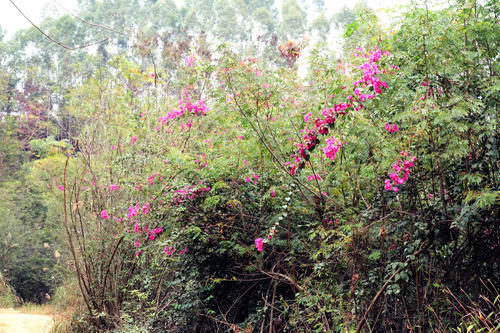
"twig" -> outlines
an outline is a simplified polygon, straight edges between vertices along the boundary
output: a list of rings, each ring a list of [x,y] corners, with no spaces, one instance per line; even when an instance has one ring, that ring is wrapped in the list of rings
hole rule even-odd
[[[361,321],[358,325],[357,330],[356,328],[356,333],[359,333],[365,324],[369,313],[380,296],[382,295],[384,291],[395,276],[403,270],[407,264],[412,260],[408,259],[407,259],[402,266],[401,266],[391,275],[380,289],[372,300],[368,308],[365,312]],[[429,245],[430,247],[430,243],[427,243],[427,244],[417,251],[413,253],[413,256],[416,256],[423,252]]]

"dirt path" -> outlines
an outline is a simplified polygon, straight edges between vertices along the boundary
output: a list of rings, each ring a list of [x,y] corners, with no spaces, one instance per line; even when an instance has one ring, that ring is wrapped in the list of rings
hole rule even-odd
[[[51,328],[53,324],[53,320],[50,316],[46,315],[32,314],[23,313],[12,309],[0,309],[0,333],[49,333]]]

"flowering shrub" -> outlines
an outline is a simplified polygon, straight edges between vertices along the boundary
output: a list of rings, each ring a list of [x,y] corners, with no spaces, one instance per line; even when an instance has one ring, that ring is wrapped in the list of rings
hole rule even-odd
[[[300,56],[301,46],[291,41],[277,50],[290,67],[268,66],[263,59],[242,57],[221,46],[216,60],[188,55],[174,74],[181,80],[172,88],[158,78],[154,86],[144,81],[144,89],[155,89],[134,102],[140,116],[127,105],[114,105],[125,111],[134,134],[131,144],[119,145],[122,138],[132,137],[128,125],[121,128],[101,146],[110,148],[94,154],[93,149],[80,149],[77,186],[68,181],[61,186],[70,191],[68,232],[78,246],[85,236],[100,255],[94,262],[88,248],[79,248],[77,263],[88,310],[99,327],[112,324],[99,322],[99,313],[110,313],[108,320],[132,307],[146,316],[159,330],[188,331],[201,327],[214,331],[219,323],[231,328],[258,327],[279,331],[362,331],[366,323],[375,331],[399,331],[402,327],[389,318],[401,318],[410,329],[427,325],[437,316],[426,313],[429,305],[439,301],[440,287],[463,283],[462,277],[476,279],[462,264],[470,265],[482,277],[495,278],[499,265],[485,271],[486,260],[480,251],[499,251],[498,233],[497,144],[496,103],[485,83],[497,74],[487,66],[469,66],[434,44],[409,39],[427,16],[419,10],[396,32],[368,39],[374,44],[356,48],[338,64],[314,49],[306,85],[293,67]],[[95,229],[79,231],[79,216],[85,216]],[[159,93],[169,88],[181,95],[166,97]],[[480,44],[485,53],[487,48],[480,39],[468,49],[470,53]],[[470,85],[458,80],[468,73],[472,76]],[[87,131],[99,132],[99,123]],[[448,18],[439,23],[454,26]],[[455,43],[463,43],[463,38],[453,37]],[[449,64],[442,72],[437,64]],[[99,286],[84,288],[91,281]],[[434,17],[450,15],[445,10]],[[463,37],[463,31],[449,30]]]
[[[303,143],[294,143],[298,149],[292,162],[285,162],[290,169],[290,174],[295,175],[298,167],[300,169],[304,168],[309,159],[312,152],[320,142],[320,135],[328,135],[338,118],[345,115],[351,110],[358,111],[364,108],[364,103],[382,93],[382,88],[388,88],[387,83],[376,75],[390,71],[385,69],[380,69],[377,63],[384,57],[389,57],[390,53],[386,51],[382,52],[379,48],[372,51],[366,51],[361,48],[357,48],[360,54],[355,53],[357,57],[365,58],[366,60],[359,68],[363,74],[361,78],[353,82],[354,91],[354,95],[345,92],[346,86],[341,86],[342,94],[339,96],[335,95],[329,96],[331,100],[324,103],[334,105],[331,107],[326,107],[322,109],[321,117],[314,119],[314,128],[304,128],[301,132],[303,134]],[[327,158],[334,160],[337,152],[343,144],[339,141],[337,142],[333,137],[326,140],[327,146],[323,149]],[[313,113],[309,112],[304,117],[304,122],[308,123]],[[335,98],[345,98],[345,102],[336,103],[332,101]],[[370,94],[366,92],[371,91],[375,92]]]

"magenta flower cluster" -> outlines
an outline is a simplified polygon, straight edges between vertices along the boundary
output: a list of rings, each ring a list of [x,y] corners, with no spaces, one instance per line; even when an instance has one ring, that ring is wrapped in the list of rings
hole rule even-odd
[[[107,210],[103,210],[102,209],[101,214],[102,219],[108,219],[109,217]]]
[[[326,147],[322,148],[325,154],[325,156],[333,161],[335,159],[337,152],[341,149],[342,145],[341,141],[337,140],[332,136],[331,138],[326,140]]]
[[[253,182],[255,186],[256,184],[259,179],[260,175],[258,174],[252,173],[251,176],[249,176],[245,177],[245,183],[249,182]]]
[[[399,131],[399,129],[397,125],[396,124],[392,124],[386,123],[385,125],[385,129],[390,133],[395,133],[395,132]]]
[[[313,174],[314,175],[309,175],[308,174],[307,179],[309,182],[317,180],[317,181],[321,181],[322,179],[319,175]]]
[[[162,179],[162,177],[161,177],[159,172],[158,172],[151,174],[147,179],[147,183],[151,186],[155,185],[154,184],[155,179],[158,177],[158,180],[161,181]]]
[[[414,163],[416,160],[416,156],[409,156],[409,153],[406,151],[401,151],[400,155],[405,158],[404,160],[398,159],[392,166],[395,171],[389,174],[390,179],[386,179],[384,188],[388,191],[392,191],[396,192],[400,189],[396,185],[401,185],[405,183],[408,179],[410,174],[410,169],[414,167]],[[400,177],[400,173],[404,170],[404,174]]]
[[[256,240],[255,238],[255,243],[257,251],[262,252],[263,250],[263,238],[257,238]]]
[[[182,117],[185,113],[194,115],[199,116],[205,116],[209,110],[204,101],[202,100],[193,103],[191,100],[192,97],[189,91],[188,87],[183,89],[182,98],[179,102],[179,109],[172,109],[163,117],[159,117],[158,121],[162,127],[168,120]]]
[[[188,67],[192,67],[195,63],[195,58],[191,55],[188,56],[184,58],[185,62]]]
[[[356,49],[362,53],[359,56],[366,58],[366,62],[359,67],[363,74],[361,78],[353,83],[354,91],[354,95],[349,95],[345,94],[346,101],[341,103],[336,103],[331,107],[322,109],[322,116],[312,121],[314,128],[304,128],[301,132],[303,135],[303,142],[299,143],[294,143],[298,150],[293,153],[293,160],[285,163],[288,168],[291,175],[295,175],[298,169],[305,168],[305,163],[309,160],[310,154],[320,142],[319,135],[328,135],[329,131],[339,116],[344,115],[351,109],[356,111],[362,109],[366,100],[372,99],[381,94],[384,88],[388,88],[387,83],[381,80],[377,75],[384,72],[377,64],[383,56],[390,56],[389,52],[384,52],[379,49],[371,51],[366,51],[360,48]],[[333,138],[326,140],[327,145],[323,150],[327,158],[334,160],[338,151],[342,146],[341,142]],[[310,112],[304,116],[304,123],[311,123],[312,112]],[[344,91],[346,87],[343,85],[342,90]]]
[[[191,201],[195,199],[196,197],[200,195],[200,193],[207,192],[211,190],[211,188],[200,181],[197,186],[193,185],[187,185],[180,189],[174,191],[175,196],[171,199],[173,203],[178,205],[186,201],[187,200]]]
[[[176,252],[175,248],[172,245],[171,247],[167,245],[167,246],[164,247],[163,252],[169,256],[170,256],[176,253],[180,255],[185,255],[188,251],[187,247]]]

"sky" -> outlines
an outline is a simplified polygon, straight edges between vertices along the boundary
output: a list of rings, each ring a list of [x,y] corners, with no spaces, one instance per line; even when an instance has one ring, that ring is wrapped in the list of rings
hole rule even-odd
[[[31,20],[36,24],[39,24],[43,17],[53,13],[58,10],[59,14],[64,12],[53,0],[12,0],[24,13]],[[8,38],[12,36],[16,30],[22,29],[30,27],[30,23],[23,17],[21,15],[9,0],[0,0],[0,25],[5,32],[6,30],[6,37]],[[77,0],[58,0],[59,3],[69,10],[75,10],[77,7]]]
[[[73,12],[77,12],[77,0],[12,0],[25,14],[29,18],[38,25],[44,16],[53,16],[60,15],[65,13],[63,9],[57,5],[57,2],[61,4],[67,9]],[[6,34],[7,39],[13,35],[16,30],[27,28],[31,25],[17,10],[12,4],[10,0],[0,0],[0,25]],[[367,4],[374,9],[390,8],[396,5],[407,4],[410,0],[366,0]],[[330,16],[345,5],[352,7],[356,2],[356,0],[325,0],[327,11],[327,16]],[[179,4],[183,2],[181,0],[174,1]],[[384,16],[383,12],[379,11],[380,16]],[[96,23],[105,24],[105,22],[94,22]]]

